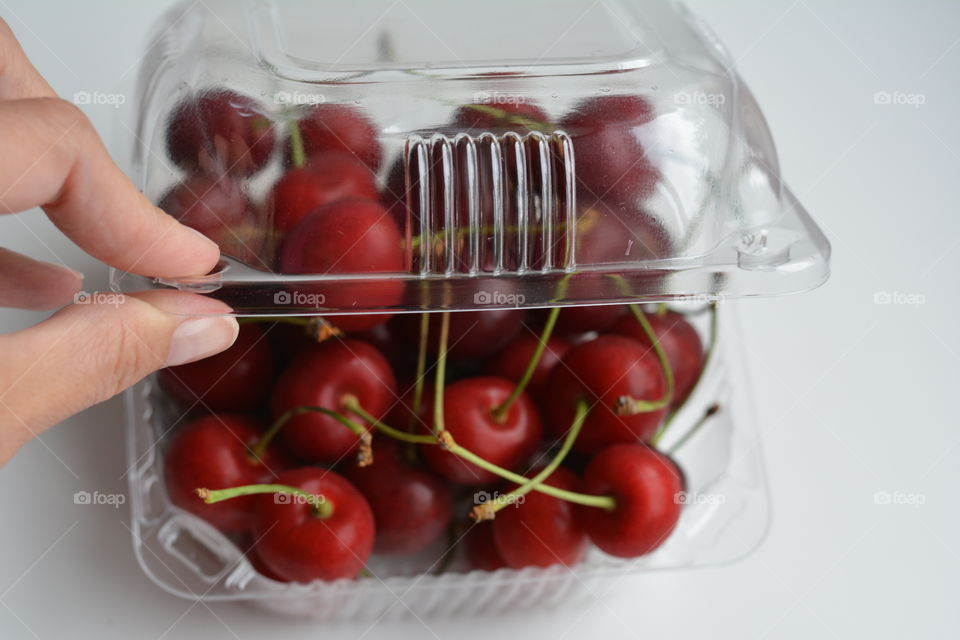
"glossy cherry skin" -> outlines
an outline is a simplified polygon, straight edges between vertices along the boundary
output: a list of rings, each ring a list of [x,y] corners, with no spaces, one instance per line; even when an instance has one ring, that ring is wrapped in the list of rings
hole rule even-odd
[[[302,500],[279,494],[256,495],[252,532],[257,540],[257,552],[262,563],[277,576],[287,581],[306,583],[316,580],[332,580],[355,577],[364,567],[373,547],[375,531],[374,517],[369,505],[360,492],[347,480],[333,471],[319,468],[308,467],[287,471],[279,475],[277,483],[292,486],[323,497],[325,502],[333,508],[332,514],[324,518],[317,516],[313,506]]]
[[[540,441],[542,430],[539,416],[533,404],[524,393],[513,403],[502,421],[496,420],[491,412],[511,394],[515,385],[509,381],[493,377],[479,377],[460,380],[447,386],[444,392],[444,425],[456,443],[489,462],[511,470],[516,470],[532,455]],[[497,480],[497,476],[468,462],[436,445],[421,445],[424,460],[434,471],[451,481],[472,486],[487,484]],[[426,423],[433,428],[432,413]]]
[[[274,420],[292,408],[303,406],[319,406],[345,414],[360,424],[365,424],[359,417],[345,411],[342,406],[345,395],[353,395],[366,411],[379,419],[383,417],[393,404],[396,391],[394,376],[385,358],[373,347],[363,341],[332,339],[305,350],[298,356],[281,376],[274,388],[271,405]],[[294,416],[280,429],[279,436],[286,450],[305,462],[331,463],[346,458],[356,451],[359,441],[357,435],[331,417],[314,412]]]
[[[635,340],[616,335],[602,335],[596,339],[577,346],[564,357],[561,364],[555,367],[548,381],[551,401],[544,403],[545,419],[548,429],[559,439],[571,425],[580,399],[585,399],[592,407],[574,447],[579,452],[594,453],[614,443],[646,440],[653,436],[665,417],[666,409],[630,415],[617,415],[614,410],[618,399],[626,395],[638,400],[654,401],[663,397],[666,389],[665,377],[655,354],[649,349]]]
[[[651,313],[645,314],[665,353],[673,371],[675,384],[674,395],[671,406],[677,407],[686,399],[700,375],[704,365],[705,355],[699,333],[681,314],[668,310],[663,313]],[[651,348],[651,343],[642,327],[632,315],[623,318],[614,325],[612,332],[632,338]]]
[[[306,156],[309,162],[312,157],[325,152],[334,151],[346,153],[354,157],[374,171],[378,169],[382,160],[382,150],[378,137],[378,130],[367,116],[358,109],[344,105],[334,104],[318,104],[307,108],[298,122]]]
[[[588,191],[596,199],[605,198],[615,201],[632,201],[651,194],[659,178],[659,173],[649,160],[642,141],[642,129],[655,118],[654,109],[645,99],[635,96],[602,96],[587,99],[577,105],[559,124],[573,138],[578,190]]]
[[[299,222],[288,234],[280,249],[279,262],[281,272],[288,274],[393,274],[406,271],[401,239],[395,223],[378,203],[358,198],[349,198],[336,201],[314,210]],[[404,285],[399,279],[382,278],[377,280],[334,284],[312,284],[299,291],[322,295],[324,307],[347,310],[358,307],[375,307],[396,305],[402,300]],[[327,319],[345,331],[362,331],[384,323],[390,318],[390,314],[333,315]]]
[[[487,130],[508,130],[525,132],[530,129],[526,121],[545,125],[549,123],[546,113],[535,103],[521,96],[501,96],[499,100],[486,103],[480,103],[461,106],[456,111],[453,118],[453,124],[459,128],[467,128]]]
[[[643,444],[616,444],[598,453],[587,466],[582,481],[582,490],[588,494],[613,496],[617,505],[612,511],[591,507],[581,507],[581,520],[592,542],[604,552],[618,557],[631,558],[650,553],[664,542],[676,526],[682,507],[681,493],[684,489],[682,473],[670,458]]]
[[[496,546],[494,539],[493,521],[481,521],[472,525],[465,535],[463,540],[465,557],[471,569],[486,571],[494,571],[508,566]]]
[[[502,508],[493,521],[493,535],[499,554],[511,568],[518,569],[529,566],[545,567],[557,564],[572,566],[581,561],[587,549],[588,539],[580,520],[575,504],[532,490],[522,497],[522,502]],[[543,483],[565,490],[578,491],[579,480],[572,471],[561,467],[555,470]]]
[[[254,324],[243,324],[240,328],[236,341],[229,349],[206,359],[160,370],[157,376],[164,389],[181,403],[190,406],[197,405],[216,412],[228,411],[251,412],[262,406],[270,391],[276,371],[274,358],[262,328]]]
[[[166,451],[164,461],[164,479],[171,501],[176,505],[204,519],[225,532],[242,532],[250,530],[252,508],[255,498],[247,496],[212,504],[205,504],[194,492],[197,488],[220,489],[243,485],[272,482],[276,474],[288,467],[285,459],[272,448],[268,448],[261,462],[255,462],[248,448],[255,444],[260,435],[259,425],[250,417],[228,414],[217,414],[199,417],[187,423],[174,434]]]
[[[556,327],[557,332],[564,335],[574,335],[594,331],[601,332],[607,330],[624,312],[624,307],[620,305],[591,305],[587,306],[576,306],[564,308],[558,319]]]
[[[428,471],[414,467],[403,459],[404,452],[396,441],[376,438],[373,447],[373,462],[370,466],[349,468],[346,475],[366,498],[374,514],[376,529],[375,552],[383,554],[396,554],[415,553],[427,547],[443,534],[452,517],[453,503],[450,486]]]
[[[274,147],[275,137],[273,124],[253,98],[222,89],[205,92],[182,101],[170,116],[167,132],[167,148],[172,161],[186,170],[201,170],[216,174],[229,173],[242,176],[254,174],[266,164]]]
[[[357,197],[376,200],[378,196],[374,174],[364,165],[348,154],[336,152],[328,152],[316,155],[307,166],[287,171],[274,186],[268,204],[268,214],[275,229],[284,233],[292,228],[310,212],[324,205],[349,197]]]
[[[528,331],[523,331],[503,348],[485,367],[486,373],[518,383],[524,374],[535,351],[541,342],[540,336]],[[538,398],[545,389],[549,375],[553,368],[573,346],[565,339],[551,334],[525,390],[531,397]]]
[[[520,332],[525,315],[523,311],[512,309],[490,309],[492,310],[454,312],[450,313],[448,345],[448,356],[457,359],[480,359],[498,352]],[[401,332],[411,344],[419,344],[420,320],[418,314],[405,314],[394,320]],[[436,353],[438,349],[442,318],[440,313],[434,313],[430,315],[428,344],[430,353]]]

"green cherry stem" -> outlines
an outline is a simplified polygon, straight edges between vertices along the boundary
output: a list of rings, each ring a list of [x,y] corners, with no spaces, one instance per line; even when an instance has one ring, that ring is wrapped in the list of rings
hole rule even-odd
[[[413,400],[413,411],[411,411],[410,420],[408,425],[408,430],[412,430],[415,425],[418,413],[423,399],[424,383],[427,356],[429,332],[429,314],[425,313],[420,313],[420,326],[418,352],[416,370],[416,376]]]
[[[238,324],[279,323],[303,327],[307,335],[317,342],[323,342],[332,337],[339,337],[343,335],[341,331],[324,318],[319,316],[307,317],[281,316],[257,316],[255,317],[244,317],[238,318]]]
[[[720,404],[712,404],[705,412],[697,422],[672,446],[666,451],[667,455],[672,456],[688,442],[705,424],[712,417],[718,413],[721,409]]]
[[[631,415],[659,410],[668,407],[673,397],[675,384],[673,372],[659,339],[645,315],[638,305],[630,303],[629,308],[640,325],[651,344],[657,357],[666,380],[666,391],[660,399],[653,401],[635,399],[629,396],[622,396],[618,398],[614,410],[619,415]]]
[[[250,450],[251,455],[257,460],[261,460],[267,447],[287,422],[297,416],[307,413],[320,413],[332,418],[357,435],[361,443],[360,450],[358,454],[358,466],[366,466],[372,462],[372,454],[370,450],[372,437],[369,431],[361,425],[337,412],[324,407],[305,405],[292,408],[283,413],[259,439]],[[342,400],[343,404],[346,405],[346,400]],[[345,396],[345,398],[352,398],[352,396]]]
[[[589,411],[589,407],[586,401],[582,399],[577,402],[575,417],[560,448],[550,462],[539,472],[516,489],[494,501],[475,506],[471,514],[476,520],[493,519],[496,512],[508,505],[513,504],[519,496],[523,496],[535,489],[555,471],[570,452],[582,428]]]
[[[306,159],[303,139],[299,125],[296,119],[291,119],[289,123],[291,154],[291,163],[294,168],[302,168],[306,163]]]
[[[333,514],[333,506],[320,494],[313,494],[302,489],[288,485],[276,484],[252,484],[217,490],[212,490],[205,488],[198,488],[194,491],[207,505],[242,496],[261,494],[280,494],[298,497],[312,506],[315,515],[320,518],[326,518]]]
[[[500,405],[492,410],[493,418],[499,422],[503,421],[512,405],[523,392],[529,383],[539,363],[548,341],[554,329],[561,307],[554,307],[550,311],[542,331],[536,348],[530,359],[522,376],[507,399]]]
[[[446,371],[446,365],[449,335],[450,312],[442,312],[441,323],[434,392],[433,423],[433,431],[438,437],[445,432],[444,425],[444,412],[443,399]],[[419,407],[414,407],[415,412]]]

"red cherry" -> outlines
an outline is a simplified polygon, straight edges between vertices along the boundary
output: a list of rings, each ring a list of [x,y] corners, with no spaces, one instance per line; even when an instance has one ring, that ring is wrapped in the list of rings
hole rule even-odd
[[[584,506],[581,510],[581,520],[592,542],[603,551],[614,556],[629,558],[649,553],[661,545],[673,530],[680,516],[681,506],[680,493],[684,487],[682,474],[671,459],[643,444],[618,444],[605,449],[594,457],[585,470],[582,485],[584,493],[595,495],[610,495],[616,500],[616,507],[612,511]]]
[[[304,147],[305,154],[309,160],[318,154],[329,151],[338,151],[348,153],[375,171],[379,168],[382,158],[382,150],[378,137],[378,130],[370,120],[359,110],[345,105],[329,104],[318,104],[307,109],[298,123]]]
[[[523,495],[516,504],[506,506],[497,512],[493,525],[494,540],[500,555],[511,568],[518,569],[529,566],[545,567],[557,564],[570,567],[582,560],[588,545],[588,538],[579,520],[576,506],[569,502],[535,491]],[[543,483],[570,491],[578,491],[578,479],[572,471],[562,468],[556,469]]]
[[[534,406],[524,392],[511,406],[503,420],[499,422],[491,412],[509,397],[515,385],[509,381],[493,377],[478,377],[461,380],[447,386],[444,392],[444,425],[456,443],[489,462],[508,469],[516,469],[532,455],[540,440],[542,432],[540,419]],[[468,462],[436,445],[421,445],[424,460],[432,469],[449,480],[468,485],[482,485],[495,481],[497,476]],[[426,422],[432,428],[432,413]]]
[[[483,311],[454,312],[450,314],[449,326],[448,353],[449,357],[459,359],[479,359],[498,352],[520,332],[525,315],[524,311],[512,309],[492,309]],[[395,321],[401,332],[411,344],[419,344],[420,322],[418,314],[402,314]],[[431,314],[429,326],[429,348],[431,353],[436,353],[439,343],[441,324],[441,314]]]
[[[564,308],[560,315],[556,326],[559,333],[566,335],[571,335],[594,331],[601,332],[607,330],[624,312],[623,305],[591,305],[589,306],[577,306]]]
[[[348,154],[336,152],[326,152],[313,157],[306,167],[288,170],[274,186],[268,205],[268,213],[275,229],[281,232],[287,232],[313,210],[326,204],[349,197],[358,197],[374,200],[378,198],[374,174],[364,165]]]
[[[601,96],[588,99],[580,103],[559,124],[573,139],[578,189],[589,190],[596,199],[608,197],[613,200],[632,201],[650,194],[659,178],[659,172],[649,161],[642,142],[642,128],[656,117],[652,107],[645,99],[634,96]]]
[[[199,231],[218,244],[223,252],[243,261],[256,265],[262,264],[259,255],[263,246],[264,234],[254,223],[250,203],[237,183],[228,176],[215,177],[196,173],[171,189],[159,202],[159,207],[182,223]]]
[[[212,411],[229,411],[246,412],[253,411],[261,406],[269,393],[276,370],[273,356],[263,330],[255,324],[241,325],[236,341],[229,349],[206,359],[183,365],[162,369],[158,374],[158,378],[164,389],[184,405],[200,404]]]
[[[485,371],[489,374],[516,382],[520,381],[536,349],[541,343],[541,336],[528,332],[523,332],[508,344],[487,364]],[[568,341],[552,334],[548,340],[526,389],[528,394],[536,398],[545,390],[550,371],[572,347]]]
[[[449,486],[429,472],[412,466],[401,459],[403,453],[395,441],[375,439],[373,447],[373,464],[363,467],[352,467],[347,472],[347,476],[368,501],[373,512],[376,525],[375,552],[385,554],[416,553],[431,544],[443,534],[452,516],[453,503]]]
[[[415,382],[411,381],[400,386],[404,390],[391,409],[387,419],[387,423],[403,431],[412,430],[419,430],[428,421],[428,415],[432,410],[434,399],[434,384],[432,378],[424,380],[419,407],[414,411]]]
[[[277,483],[299,488],[310,493],[323,496],[324,503],[332,508],[332,513],[325,517],[318,516],[313,506],[299,497],[276,494],[258,495],[254,509],[253,534],[257,540],[257,551],[262,562],[269,570],[285,580],[306,583],[316,580],[332,580],[355,577],[364,567],[374,544],[374,517],[369,505],[357,489],[343,477],[332,471],[316,468],[300,468],[280,473]]]
[[[275,141],[274,126],[253,98],[218,88],[187,99],[180,103],[171,115],[167,131],[167,148],[171,158],[175,163],[187,170],[201,169],[219,174],[225,172],[237,175],[250,175],[261,169],[270,157]]]
[[[498,549],[494,540],[493,521],[483,521],[476,523],[468,530],[463,539],[465,555],[471,569],[486,571],[494,571],[507,566]]]
[[[669,310],[664,313],[650,313],[645,315],[658,339],[671,366],[675,382],[674,394],[671,406],[679,406],[686,398],[696,382],[704,366],[705,356],[701,339],[697,330],[680,314]],[[629,314],[614,325],[612,332],[632,338],[652,349],[652,345],[642,327],[633,316]]]
[[[378,273],[395,275],[406,270],[401,238],[396,225],[381,206],[373,201],[356,198],[348,198],[328,204],[313,211],[288,233],[280,251],[279,261],[281,272],[289,274],[365,274]],[[347,310],[358,307],[388,307],[399,304],[403,296],[404,283],[401,279],[384,277],[380,280],[317,284],[302,287],[297,291],[321,295],[324,307]],[[391,314],[362,314],[358,315],[329,317],[331,322],[345,331],[362,331],[385,322]]]
[[[638,400],[655,401],[663,397],[666,390],[665,376],[654,352],[637,341],[617,335],[602,335],[596,339],[577,346],[563,358],[561,365],[555,367],[548,381],[551,401],[544,403],[546,424],[555,437],[561,437],[572,422],[579,399],[585,398],[592,407],[574,447],[578,452],[593,453],[615,443],[646,440],[653,436],[665,416],[666,409],[630,415],[618,415],[613,411],[619,398],[626,396]]]
[[[545,112],[535,103],[521,96],[501,96],[496,102],[465,105],[458,108],[454,114],[453,123],[457,127],[487,130],[510,130],[524,132],[530,129],[524,120],[542,124],[548,124],[548,118]]]
[[[269,447],[259,463],[252,458],[250,450],[260,436],[258,425],[250,418],[238,415],[221,414],[203,416],[188,422],[173,437],[166,451],[164,462],[164,479],[171,501],[176,505],[204,519],[224,532],[241,532],[250,529],[254,496],[246,496],[213,504],[205,504],[193,491],[198,488],[220,489],[243,485],[273,482],[275,474],[286,468],[286,461],[274,450]]]
[[[274,420],[290,409],[302,406],[319,406],[346,414],[342,406],[345,396],[352,395],[366,411],[380,420],[393,404],[396,388],[394,376],[386,360],[375,348],[364,342],[350,339],[344,340],[332,339],[307,349],[299,355],[282,375],[275,386],[271,404]],[[331,417],[315,412],[302,414],[292,418],[280,429],[279,436],[285,447],[290,453],[307,462],[335,462],[355,452],[359,442],[357,435]],[[365,424],[359,417],[348,414],[356,423]]]

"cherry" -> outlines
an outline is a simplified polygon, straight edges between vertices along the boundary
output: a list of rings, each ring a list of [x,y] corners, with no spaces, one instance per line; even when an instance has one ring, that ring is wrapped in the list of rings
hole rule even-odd
[[[465,535],[463,540],[466,559],[472,569],[484,571],[494,571],[508,566],[496,546],[494,539],[493,521],[480,521],[472,525]]]
[[[175,186],[162,197],[158,206],[180,222],[199,231],[218,244],[223,252],[243,261],[255,264],[259,263],[258,256],[263,243],[263,232],[255,227],[249,201],[237,183],[228,176],[215,177],[204,174],[195,174]]]
[[[274,449],[268,448],[259,462],[252,456],[250,450],[260,436],[258,426],[253,419],[240,415],[216,414],[199,417],[185,424],[173,437],[166,451],[164,462],[164,479],[171,501],[176,505],[204,519],[224,532],[240,532],[250,530],[253,497],[244,497],[224,503],[205,504],[193,491],[200,486],[219,489],[248,484],[271,482],[276,474],[287,467],[286,462]]]
[[[368,501],[373,512],[376,525],[375,551],[384,554],[416,553],[432,543],[443,534],[452,516],[453,503],[449,486],[429,472],[412,466],[403,461],[400,447],[396,441],[376,439],[373,448],[373,464],[363,467],[353,467],[347,471],[347,476]]]
[[[308,161],[318,154],[329,151],[344,152],[353,156],[374,171],[378,169],[382,160],[382,150],[378,137],[378,130],[362,111],[348,106],[336,104],[318,104],[307,108],[298,123],[300,134]]]
[[[454,114],[453,123],[456,127],[498,131],[509,130],[524,132],[530,129],[530,125],[546,125],[548,121],[547,115],[537,104],[520,96],[506,96],[494,103],[481,103],[464,105],[458,108]]]
[[[366,274],[377,273],[395,275],[406,270],[401,238],[395,223],[378,203],[358,198],[347,198],[320,207],[303,218],[288,234],[280,249],[279,262],[281,272],[291,274]],[[385,277],[377,280],[304,285],[299,290],[321,297],[323,306],[341,311],[354,308],[389,307],[402,301],[404,282],[396,278]],[[362,331],[384,323],[392,314],[362,314],[328,319],[344,331]]]
[[[521,394],[509,408],[502,420],[497,420],[492,412],[511,395],[514,385],[509,381],[493,377],[478,377],[460,380],[446,387],[443,396],[443,412],[444,428],[457,444],[491,463],[507,469],[515,469],[525,462],[536,449],[542,433],[540,419],[534,406],[525,393]],[[466,485],[486,485],[498,478],[493,473],[468,462],[437,445],[425,445],[420,448],[424,459],[433,470],[447,479]],[[426,423],[433,428],[432,414]]]
[[[641,135],[642,129],[656,117],[653,108],[645,99],[635,96],[601,96],[587,99],[579,104],[560,122],[560,127],[569,133],[573,140],[578,188],[589,190],[596,199],[608,197],[615,201],[632,201],[650,194],[659,178],[659,172],[650,162],[644,148]]]
[[[701,339],[696,329],[680,313],[667,310],[663,312],[645,314],[665,353],[673,371],[675,386],[674,394],[671,406],[679,406],[684,401],[696,382],[704,366],[705,356]],[[636,319],[632,315],[623,318],[613,326],[612,332],[632,338],[647,346],[652,347],[650,340]]]
[[[278,476],[277,483],[298,488],[311,494],[322,496],[321,511],[295,494],[266,494],[257,497],[253,516],[253,534],[257,541],[257,553],[265,566],[283,580],[306,583],[316,580],[332,580],[355,577],[364,567],[373,547],[375,527],[373,512],[361,493],[346,479],[332,471],[309,467],[285,471]]]
[[[541,337],[532,333],[524,332],[509,343],[485,366],[486,373],[518,383],[523,376],[530,360],[541,341]],[[552,335],[548,340],[526,389],[531,396],[537,398],[545,391],[548,378],[551,371],[572,346],[566,339]],[[558,316],[562,319],[566,309]]]
[[[226,172],[241,176],[256,173],[266,164],[274,147],[275,137],[273,124],[252,98],[224,89],[215,89],[191,97],[181,102],[171,115],[167,131],[167,149],[172,160],[184,169],[210,171],[218,174]]]
[[[333,339],[311,347],[301,353],[281,376],[274,388],[271,406],[275,420],[289,410],[304,406],[317,406],[343,413],[343,403],[346,396],[356,397],[360,405],[377,418],[382,418],[393,404],[396,388],[394,376],[385,358],[373,347],[362,341],[350,339],[342,340]],[[306,413],[292,417],[280,430],[279,436],[286,449],[292,454],[307,462],[335,462],[356,451],[359,441],[357,435],[332,417],[318,413]]]
[[[349,154],[338,152],[326,152],[315,155],[307,166],[288,170],[273,187],[268,204],[268,214],[275,229],[284,233],[288,231],[313,210],[326,204],[352,196],[376,200],[378,196],[374,176],[368,168]]]
[[[460,359],[478,359],[498,352],[520,332],[525,314],[524,311],[512,309],[490,309],[492,310],[455,312],[450,315],[449,357]],[[395,320],[402,334],[406,336],[407,340],[415,344],[419,343],[420,321],[417,314],[403,314]],[[429,330],[430,336],[439,336],[440,314],[431,314]],[[430,353],[436,353],[438,342],[435,338],[429,342]]]
[[[662,544],[673,530],[680,516],[681,506],[680,494],[684,488],[683,475],[670,458],[643,444],[617,444],[603,450],[592,459],[585,471],[582,484],[585,493],[612,496],[616,503],[615,509],[581,508],[581,520],[592,542],[603,551],[611,555],[627,558],[648,554]]]
[[[667,389],[664,373],[654,351],[634,340],[617,335],[602,335],[596,339],[577,346],[564,357],[561,365],[554,367],[548,382],[552,401],[544,403],[546,424],[558,438],[574,418],[577,401],[582,398],[593,405],[574,448],[585,453],[592,453],[614,443],[647,440],[653,436],[665,416],[666,408],[630,415],[618,415],[615,410],[623,398],[655,402],[663,397]]]
[[[413,430],[418,431],[426,423],[434,402],[434,383],[430,380],[424,380],[419,407],[415,409],[414,402],[416,389],[413,381],[400,387],[405,390],[396,401],[388,414],[387,422],[391,425],[404,431]]]
[[[584,556],[588,543],[588,538],[579,520],[577,508],[574,504],[539,492],[533,491],[519,498],[516,504],[506,506],[498,512],[493,524],[493,537],[500,555],[511,568],[518,569],[529,566],[547,567],[556,564],[571,566],[577,564]],[[542,483],[575,492],[579,483],[573,471],[560,467],[552,472]]]
[[[240,328],[236,341],[229,349],[211,357],[191,363],[163,369],[158,373],[158,378],[165,390],[181,403],[187,405],[199,403],[214,412],[228,411],[245,412],[254,411],[262,405],[268,394],[276,371],[274,359],[262,328],[253,324],[243,324]]]

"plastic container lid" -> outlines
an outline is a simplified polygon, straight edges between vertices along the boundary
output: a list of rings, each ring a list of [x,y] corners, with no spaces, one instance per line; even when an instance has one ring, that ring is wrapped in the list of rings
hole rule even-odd
[[[154,202],[219,242],[225,257],[217,271],[201,277],[154,281],[114,272],[114,289],[136,290],[148,285],[203,292],[225,300],[239,314],[324,314],[533,307],[783,294],[814,288],[828,278],[829,242],[782,181],[772,139],[756,102],[732,66],[731,58],[699,21],[672,2],[613,0],[597,4],[550,0],[491,0],[467,12],[459,3],[322,0],[210,0],[176,8],[154,40],[141,73],[135,179]]]

